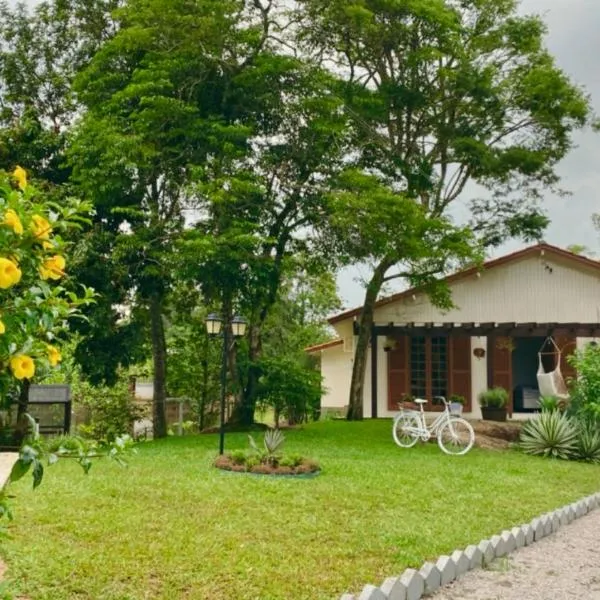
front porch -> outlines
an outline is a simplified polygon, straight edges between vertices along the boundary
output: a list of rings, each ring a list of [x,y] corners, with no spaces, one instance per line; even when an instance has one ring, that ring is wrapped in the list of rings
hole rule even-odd
[[[591,338],[600,337],[600,323],[390,323],[376,324],[371,328],[370,369],[367,379],[370,387],[370,403],[367,389],[365,395],[365,412],[373,417],[389,416],[398,410],[397,403],[407,397],[424,397],[431,401],[434,396],[450,397],[456,394],[466,398],[464,412],[474,418],[481,417],[477,397],[479,393],[491,387],[500,386],[509,392],[508,413],[513,418],[524,418],[537,408],[537,353],[547,338],[552,337],[562,352],[560,363],[561,370],[566,379],[575,375],[567,357]],[[550,354],[544,357],[544,366],[548,371],[556,367],[555,360]],[[441,402],[428,404],[428,410],[442,410]],[[353,332],[357,333],[356,321]]]

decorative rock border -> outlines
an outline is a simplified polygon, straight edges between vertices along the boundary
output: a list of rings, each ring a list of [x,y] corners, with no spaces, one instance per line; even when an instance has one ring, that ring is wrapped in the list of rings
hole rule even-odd
[[[555,532],[562,527],[600,507],[600,492],[581,500],[535,518],[530,522],[503,532],[488,539],[480,541],[478,545],[469,545],[463,550],[456,550],[449,555],[440,556],[435,564],[427,561],[419,570],[407,569],[400,576],[387,578],[379,588],[370,584],[365,586],[359,595],[345,594],[341,596],[341,600],[417,600],[433,593],[443,586],[462,577],[470,570],[486,566],[494,560],[508,554],[521,547],[530,545]]]

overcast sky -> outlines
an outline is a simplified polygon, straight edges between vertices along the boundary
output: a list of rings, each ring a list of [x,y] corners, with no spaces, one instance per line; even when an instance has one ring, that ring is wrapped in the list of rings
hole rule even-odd
[[[600,114],[600,70],[599,66],[600,48],[600,0],[521,0],[521,12],[541,14],[548,27],[547,45],[560,66],[577,83],[583,86],[590,95],[595,112]],[[545,205],[552,222],[545,237],[546,241],[563,247],[573,244],[583,244],[595,251],[600,251],[600,236],[594,229],[591,222],[591,213],[600,211],[600,135],[589,131],[576,134],[576,146],[560,165],[559,172],[563,179],[563,186],[573,194],[569,197],[559,198],[548,194]],[[359,279],[369,276],[367,268],[346,269],[338,278],[340,295],[346,307],[361,304],[363,297],[363,289]],[[521,247],[518,243],[510,243],[498,250],[496,254],[503,254]],[[27,0],[30,6],[36,4],[36,0]]]

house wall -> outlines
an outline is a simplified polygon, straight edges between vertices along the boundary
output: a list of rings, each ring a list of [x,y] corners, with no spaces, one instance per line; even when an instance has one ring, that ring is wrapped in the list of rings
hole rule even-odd
[[[486,357],[479,359],[472,354],[473,348],[482,348],[487,351],[487,338],[483,337],[471,337],[471,378],[472,400],[472,411],[465,414],[471,418],[481,418],[481,411],[477,402],[477,398],[480,392],[485,391],[488,387],[487,361]],[[388,362],[387,354],[383,351],[384,339],[380,337],[380,342],[378,368],[378,417],[392,417],[396,415],[398,411],[390,411],[388,407],[388,378],[387,376]],[[366,397],[365,399],[365,416],[367,412]],[[370,414],[370,387],[369,389],[369,412]]]
[[[348,404],[348,399],[352,369],[352,354],[343,351],[343,346],[338,346],[322,351],[322,373],[325,378],[325,384],[328,389],[322,400],[322,408],[342,408]],[[487,337],[473,336],[471,340],[471,376],[472,398],[472,411],[464,415],[470,418],[481,419],[481,411],[477,399],[480,393],[488,389],[487,354],[488,350]],[[397,412],[388,410],[388,355],[383,349],[386,340],[381,336],[378,340],[378,417],[394,417]],[[369,350],[365,377],[364,400],[364,417],[371,417],[371,383],[370,350]],[[600,338],[580,337],[577,340],[577,349],[583,349],[587,343],[594,341],[600,345]],[[487,355],[479,359],[473,355],[474,348],[483,348]]]
[[[588,343],[594,342],[600,345],[600,338],[588,337],[578,337],[577,340],[576,346],[577,350],[584,350]]]
[[[420,294],[378,307],[375,311],[375,323],[432,322],[479,323],[500,322],[600,323],[600,278],[598,271],[579,266],[549,253],[535,256],[531,256],[455,281],[451,286],[454,308],[444,313],[432,305],[426,295]],[[487,358],[478,359],[471,354],[472,411],[469,417],[480,418],[481,413],[477,400],[479,393],[487,389]],[[383,417],[395,415],[387,406],[387,356],[383,349],[384,339],[379,337],[378,360],[378,416]],[[334,394],[344,399],[340,406],[347,404],[352,364],[346,358],[336,371],[336,386],[342,391]],[[365,380],[364,405],[365,416],[370,416],[371,410],[370,357]],[[352,336],[353,319],[349,318],[334,325],[341,338]],[[471,337],[471,349],[482,347],[487,351],[487,339],[483,337]],[[594,338],[578,338],[576,347],[581,348]]]
[[[374,311],[376,323],[401,322],[552,322],[564,323],[581,322],[594,323],[600,321],[600,277],[597,271],[588,271],[565,264],[564,260],[546,255],[529,257],[482,272],[479,277],[475,274],[451,284],[452,298],[456,307],[445,313],[433,306],[425,295],[418,295],[381,306]]]
[[[322,350],[321,355],[321,373],[324,379],[323,384],[325,388],[325,392],[322,398],[321,405],[322,409],[340,409],[348,404],[348,398],[350,386],[353,353],[344,352],[343,344]]]

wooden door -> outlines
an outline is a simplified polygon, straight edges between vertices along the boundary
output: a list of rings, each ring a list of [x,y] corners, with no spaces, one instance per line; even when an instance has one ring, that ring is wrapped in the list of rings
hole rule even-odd
[[[491,346],[488,350],[491,360],[491,380],[489,383],[490,387],[501,387],[507,390],[509,397],[507,407],[510,416],[513,412],[512,356],[512,350],[513,340],[509,337],[497,337],[488,339]]]
[[[394,411],[398,410],[398,402],[402,401],[404,397],[410,394],[409,344],[407,336],[399,336],[395,345],[387,354],[388,358],[388,409]]]
[[[453,394],[457,394],[465,398],[464,412],[471,412],[472,408],[471,387],[471,338],[468,336],[451,336],[449,339],[449,368],[448,379],[449,397]]]

